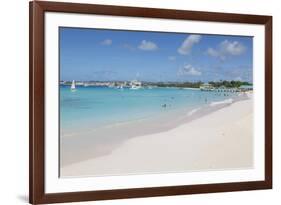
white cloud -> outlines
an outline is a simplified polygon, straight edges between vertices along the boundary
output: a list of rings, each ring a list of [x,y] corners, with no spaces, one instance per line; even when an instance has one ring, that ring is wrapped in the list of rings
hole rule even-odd
[[[158,47],[155,43],[150,41],[142,40],[140,45],[138,47],[139,49],[149,51],[157,50],[158,48]]]
[[[237,41],[232,41],[224,40],[218,45],[217,49],[212,48],[208,48],[207,50],[207,54],[213,57],[218,57],[222,60],[225,60],[227,56],[237,56],[242,54],[245,52],[246,48],[243,44]]]
[[[239,55],[243,53],[244,53],[245,49],[245,46],[237,41],[229,42],[231,41],[226,40],[222,42],[220,46],[221,50],[225,53],[232,55]]]
[[[207,50],[207,54],[213,57],[218,57],[220,55],[219,52],[212,48],[208,48]]]
[[[203,73],[198,69],[197,69],[191,65],[190,64],[186,64],[188,65],[185,65],[181,68],[178,70],[178,75],[181,76],[188,75],[195,76],[199,76]]]
[[[110,39],[106,39],[100,43],[103,45],[104,45],[108,46],[112,44],[112,40]]]
[[[170,56],[169,55],[168,60],[172,61],[176,60],[176,57],[174,56]]]
[[[183,55],[188,55],[190,53],[193,46],[195,44],[199,43],[201,38],[201,35],[189,35],[184,41],[180,47],[178,49],[178,53],[182,54]]]

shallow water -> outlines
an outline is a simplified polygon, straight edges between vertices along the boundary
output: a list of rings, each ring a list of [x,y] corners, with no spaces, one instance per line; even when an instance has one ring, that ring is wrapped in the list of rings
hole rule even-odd
[[[130,121],[154,117],[167,113],[182,110],[191,110],[213,102],[221,101],[233,97],[237,96],[237,93],[204,92],[197,89],[162,88],[151,88],[153,89],[144,88],[136,90],[132,90],[127,88],[121,89],[102,87],[88,87],[78,86],[75,92],[71,91],[69,86],[60,86],[60,121],[61,131],[68,130],[72,131],[79,129],[95,128],[103,126],[117,123]]]

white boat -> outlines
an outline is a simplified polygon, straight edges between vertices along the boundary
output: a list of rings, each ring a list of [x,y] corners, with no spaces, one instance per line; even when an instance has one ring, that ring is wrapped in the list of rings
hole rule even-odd
[[[117,86],[117,89],[123,89],[123,85],[119,85],[121,86]]]
[[[141,82],[136,80],[132,80],[134,81],[131,81],[130,85],[131,85],[130,89],[136,90],[141,88],[142,86]]]
[[[71,91],[75,91],[76,89],[75,85],[75,81],[73,79],[71,86]]]
[[[214,87],[210,84],[208,83],[204,83],[204,84],[200,86],[200,90],[203,91],[214,91]]]

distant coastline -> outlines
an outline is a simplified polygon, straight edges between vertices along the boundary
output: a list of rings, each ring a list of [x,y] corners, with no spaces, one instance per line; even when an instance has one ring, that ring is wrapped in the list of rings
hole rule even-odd
[[[192,82],[187,81],[183,82],[169,82],[171,81],[164,82],[158,81],[160,82],[141,81],[143,86],[147,86],[168,87],[175,87],[194,88],[199,88],[203,85],[207,83],[216,87],[224,86],[229,88],[232,87],[239,87],[242,85],[254,85],[250,82],[246,81],[237,81],[233,80],[229,81],[225,80],[222,80],[218,81],[212,81],[204,82],[200,81]],[[81,86],[85,85],[92,86],[100,86],[117,85],[115,86],[122,84],[129,85],[131,81],[109,81],[88,80],[84,81],[82,80],[78,80],[77,79],[76,84]],[[72,84],[72,80],[61,80],[59,85],[70,85]]]
[[[91,80],[93,81],[77,81],[75,82],[76,86],[93,87],[100,87],[125,88],[132,88],[132,84],[138,83],[138,88],[153,88],[157,87],[162,88],[180,88],[185,89],[187,88],[192,89],[192,88],[196,89],[200,89],[206,91],[222,90],[231,89],[232,92],[237,92],[253,90],[253,85],[251,82],[243,81],[237,81],[233,80],[229,81],[224,80],[218,81],[214,81],[204,82],[200,81],[194,82],[157,82],[139,81],[135,80],[131,81],[97,81]],[[73,81],[60,81],[60,85],[71,86],[73,82]]]

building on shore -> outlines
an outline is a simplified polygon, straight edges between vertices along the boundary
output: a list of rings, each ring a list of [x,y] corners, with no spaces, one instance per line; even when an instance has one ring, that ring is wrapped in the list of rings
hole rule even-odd
[[[239,87],[227,87],[225,86],[215,87],[211,84],[207,83],[205,83],[201,85],[200,88],[201,91],[207,91],[224,92],[244,92],[253,90],[253,86],[251,85],[243,85]]]
[[[244,92],[253,90],[253,86],[251,85],[243,85],[239,87],[239,91]]]
[[[208,83],[205,83],[201,85],[200,88],[201,91],[213,91],[215,89],[214,86]]]
[[[221,86],[217,88],[216,91],[219,92],[237,92],[240,90],[238,88],[234,87],[232,87],[228,88],[224,86]]]

